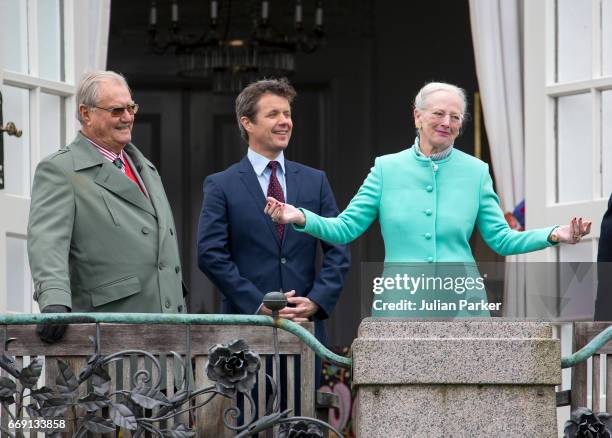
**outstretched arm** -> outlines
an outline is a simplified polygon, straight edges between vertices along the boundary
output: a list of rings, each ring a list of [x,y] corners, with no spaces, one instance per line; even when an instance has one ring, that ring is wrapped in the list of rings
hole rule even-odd
[[[481,178],[480,201],[477,224],[484,239],[491,248],[498,253],[505,256],[539,250],[560,242],[573,244],[578,242],[580,238],[590,232],[591,222],[573,218],[567,226],[554,226],[520,232],[509,228],[499,204],[499,199],[493,190],[492,179],[486,167]]]
[[[336,217],[326,218],[302,208],[298,209],[291,205],[282,203],[273,198],[268,198],[268,203],[265,208],[265,212],[271,216],[273,220],[279,223],[293,223],[295,229],[309,234],[322,240],[336,244],[346,244],[356,239],[371,225],[378,215],[382,188],[382,178],[380,168],[375,164],[364,182],[345,210]]]

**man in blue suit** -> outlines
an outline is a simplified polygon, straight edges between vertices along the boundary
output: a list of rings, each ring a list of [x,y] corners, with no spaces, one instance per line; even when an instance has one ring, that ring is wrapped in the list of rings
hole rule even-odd
[[[261,303],[265,292],[282,290],[288,298],[289,306],[281,311],[281,316],[297,322],[311,320],[315,322],[315,334],[320,341],[326,341],[323,320],[330,316],[339,297],[350,263],[350,253],[345,245],[331,245],[295,231],[291,227],[273,223],[264,212],[267,196],[279,196],[291,203],[329,217],[336,216],[338,211],[334,197],[324,172],[285,159],[283,152],[288,145],[292,132],[291,103],[296,93],[287,80],[259,80],[247,86],[236,99],[236,116],[242,137],[249,144],[247,154],[242,160],[223,171],[209,176],[204,180],[204,196],[198,231],[198,260],[200,268],[223,294],[222,312],[232,314],[271,314]],[[317,274],[315,259],[318,243],[323,251],[322,264]]]

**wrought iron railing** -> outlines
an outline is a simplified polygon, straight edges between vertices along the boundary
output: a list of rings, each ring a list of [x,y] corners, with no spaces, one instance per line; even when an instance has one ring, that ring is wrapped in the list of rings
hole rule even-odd
[[[5,342],[0,353],[0,368],[6,375],[0,378],[0,404],[10,418],[8,424],[0,425],[1,434],[15,438],[23,437],[26,430],[43,431],[52,437],[58,437],[67,429],[64,417],[69,409],[78,409],[83,413],[72,429],[73,437],[85,436],[88,432],[99,433],[114,433],[119,427],[132,432],[135,438],[147,433],[162,437],[187,437],[196,435],[188,422],[175,421],[171,427],[166,427],[166,420],[194,411],[218,397],[233,398],[239,393],[248,407],[242,411],[236,406],[225,408],[222,414],[224,426],[238,437],[257,436],[259,432],[275,430],[279,437],[305,436],[322,438],[324,429],[341,436],[340,432],[324,421],[306,416],[294,416],[291,409],[281,410],[279,389],[280,361],[277,329],[281,328],[293,334],[322,358],[344,367],[351,366],[351,360],[330,352],[307,330],[298,324],[278,317],[278,309],[273,309],[273,317],[241,315],[189,315],[72,313],[60,314],[20,314],[0,315],[0,325],[4,325]],[[128,324],[231,325],[251,325],[272,327],[274,377],[265,374],[273,392],[265,408],[257,414],[257,406],[251,395],[261,364],[259,356],[241,339],[210,346],[204,372],[212,384],[199,388],[194,388],[188,377],[191,371],[190,341],[188,337],[186,360],[174,352],[175,361],[182,365],[182,380],[171,396],[162,389],[161,366],[155,355],[143,350],[131,349],[103,355],[100,346],[101,323]],[[57,374],[54,385],[46,384],[40,388],[39,382],[42,372],[42,360],[34,356],[27,366],[20,366],[8,352],[9,344],[15,340],[7,337],[7,326],[40,323],[70,324],[83,323],[96,323],[96,335],[91,337],[93,352],[82,369],[77,372],[65,360],[57,359]],[[132,355],[148,358],[155,372],[140,368],[131,374],[132,386],[112,391],[108,365]]]

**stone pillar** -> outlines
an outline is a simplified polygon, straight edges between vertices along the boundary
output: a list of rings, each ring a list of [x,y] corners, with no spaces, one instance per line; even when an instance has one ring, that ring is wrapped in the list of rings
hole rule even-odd
[[[544,322],[520,322],[501,319],[438,321],[367,318],[360,325],[358,337],[353,344],[353,381],[358,393],[357,436],[361,438],[394,437],[557,437],[555,385],[561,384],[560,351],[559,341],[552,338],[552,325]]]

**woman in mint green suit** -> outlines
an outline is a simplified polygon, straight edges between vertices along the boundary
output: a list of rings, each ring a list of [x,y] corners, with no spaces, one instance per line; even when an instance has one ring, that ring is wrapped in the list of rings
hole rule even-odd
[[[385,277],[408,274],[413,277],[453,277],[449,271],[461,272],[475,280],[478,275],[469,243],[475,224],[489,246],[503,256],[540,250],[559,242],[575,243],[590,230],[591,222],[573,218],[567,226],[554,226],[520,232],[510,229],[504,217],[495,193],[487,164],[454,148],[453,144],[461,129],[467,104],[464,91],[454,85],[434,82],[426,85],[418,92],[414,104],[414,120],[418,135],[412,147],[397,153],[378,157],[367,178],[345,210],[337,218],[323,218],[307,210],[280,203],[271,197],[265,210],[276,223],[293,223],[296,229],[333,243],[348,243],[360,236],[378,216],[385,245]],[[373,307],[373,316],[395,316],[412,317],[435,316],[488,316],[491,309],[484,305],[468,311],[469,303],[459,309],[461,300],[476,303],[486,299],[485,287],[466,293],[456,293],[440,287],[440,281],[431,281],[439,287],[410,293],[405,290],[385,291],[385,302],[400,304],[382,309],[382,304]],[[434,308],[440,303],[455,304],[455,309]],[[410,309],[404,309],[406,299],[414,302]],[[458,270],[447,263],[458,263],[464,267]],[[422,305],[423,299],[434,306]]]

